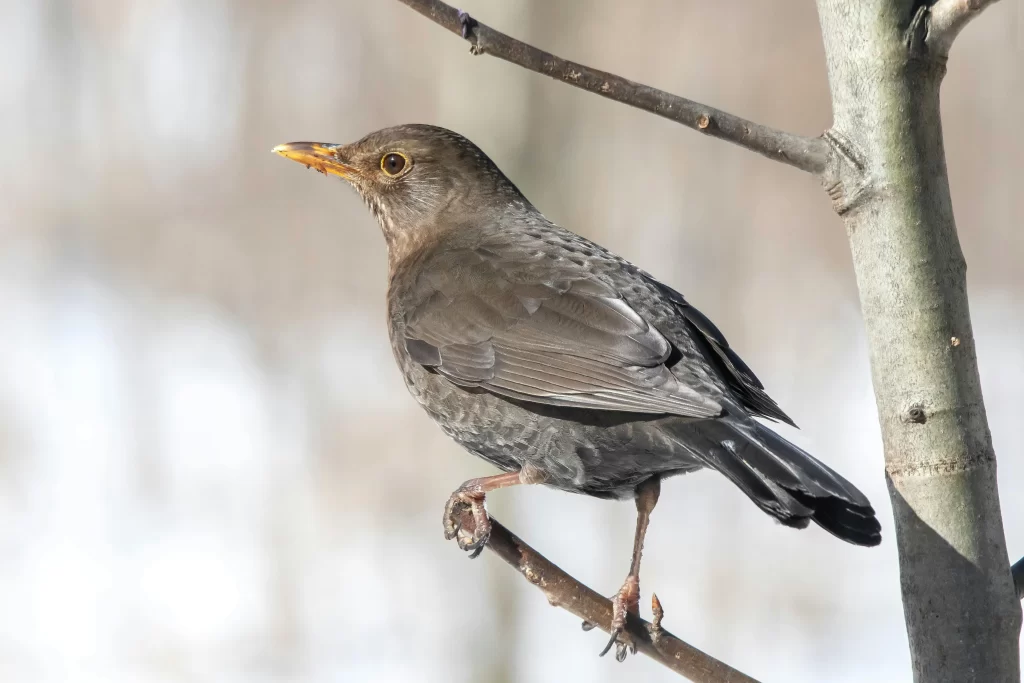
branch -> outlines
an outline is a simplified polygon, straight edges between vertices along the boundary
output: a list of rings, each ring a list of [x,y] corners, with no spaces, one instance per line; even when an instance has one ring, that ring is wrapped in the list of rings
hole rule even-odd
[[[551,605],[562,608],[609,634],[612,615],[611,602],[569,575],[513,534],[496,520],[491,518],[492,530],[486,546],[542,591]],[[627,631],[636,644],[639,651],[677,673],[697,683],[759,683],[753,679],[675,637],[660,626],[661,617],[660,606],[655,599],[655,621],[650,623],[633,614],[628,615]],[[462,518],[463,529],[471,533],[475,526],[471,512],[467,511]]]
[[[1024,556],[1011,567],[1011,571],[1017,596],[1019,600],[1024,600]]]
[[[630,80],[557,57],[486,26],[440,0],[399,0],[404,4],[448,30],[462,36],[470,42],[472,54],[488,54],[596,94],[666,118],[710,136],[728,141],[771,159],[820,176],[825,170],[829,147],[824,138],[800,136],[755,123],[717,109]]]
[[[937,0],[930,8],[930,22],[926,42],[930,51],[936,54],[944,56],[948,54],[954,40],[962,29],[985,9],[998,0]]]

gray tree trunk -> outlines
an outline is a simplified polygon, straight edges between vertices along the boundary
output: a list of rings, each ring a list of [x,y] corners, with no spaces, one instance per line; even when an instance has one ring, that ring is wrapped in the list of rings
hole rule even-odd
[[[887,477],[896,525],[904,609],[916,682],[1020,681],[1019,655],[1020,609],[1010,571],[996,483],[996,464],[981,390],[966,293],[966,268],[957,235],[950,198],[940,119],[939,86],[946,69],[944,49],[928,43],[929,13],[910,0],[818,0],[834,110],[834,128],[825,135],[832,147],[825,183],[848,232],[870,347],[873,382],[883,436]]]

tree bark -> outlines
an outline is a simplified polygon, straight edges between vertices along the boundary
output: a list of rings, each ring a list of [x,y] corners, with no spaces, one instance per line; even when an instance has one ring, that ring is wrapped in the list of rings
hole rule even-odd
[[[896,522],[903,601],[916,682],[1020,681],[1019,656],[1020,608],[1010,571],[996,483],[996,464],[981,390],[966,292],[966,266],[958,240],[951,204],[940,119],[939,93],[948,47],[928,47],[929,10],[920,3],[907,0],[817,0],[833,98],[834,126],[826,136],[835,150],[824,180],[848,233],[869,342],[873,382],[884,444],[887,479]]]

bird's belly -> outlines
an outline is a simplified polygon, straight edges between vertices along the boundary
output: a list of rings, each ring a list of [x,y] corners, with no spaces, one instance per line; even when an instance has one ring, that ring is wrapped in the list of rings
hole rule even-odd
[[[400,362],[409,391],[447,435],[471,452],[505,471],[516,471],[528,465],[543,474],[547,485],[564,490],[606,497],[631,497],[636,485],[653,475],[694,469],[697,463],[664,428],[664,423],[679,418],[644,419],[637,415],[562,408],[514,401],[480,390],[463,388],[407,359]]]

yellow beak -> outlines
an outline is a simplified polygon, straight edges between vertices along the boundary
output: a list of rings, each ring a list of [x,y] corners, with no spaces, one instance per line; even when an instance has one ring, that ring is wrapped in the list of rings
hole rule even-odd
[[[293,142],[279,145],[273,148],[272,152],[317,170],[322,173],[335,175],[347,179],[356,173],[356,169],[339,161],[337,153],[340,146],[327,143],[303,142]]]

